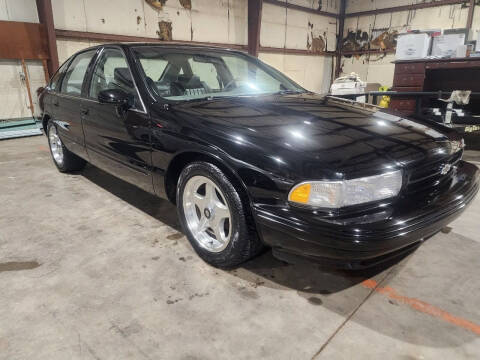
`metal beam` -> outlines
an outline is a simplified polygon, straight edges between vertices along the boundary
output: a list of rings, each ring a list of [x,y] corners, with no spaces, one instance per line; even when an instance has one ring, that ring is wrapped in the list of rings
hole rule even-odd
[[[341,61],[343,45],[344,29],[345,16],[346,6],[346,0],[340,0],[340,14],[338,22],[337,48],[336,62],[335,69],[335,78],[338,78],[340,74],[341,70]]]
[[[294,4],[288,3],[288,0],[286,1],[274,0],[263,0],[264,3],[268,3],[269,4],[287,8],[315,14],[320,15],[336,18],[340,18],[338,17],[340,16],[334,13],[314,9]]]
[[[44,25],[46,30],[48,44],[49,56],[47,63],[49,74],[51,77],[54,72],[58,69],[59,65],[58,53],[56,39],[56,35],[55,31],[53,13],[51,0],[36,0],[37,10],[39,18],[40,23]]]
[[[183,41],[179,40],[171,41],[161,40],[157,38],[142,37],[134,36],[99,33],[67,30],[55,29],[56,37],[61,38],[75,40],[84,40],[100,42],[148,42],[188,44],[197,45],[204,45],[242,50],[247,50],[247,45],[241,45],[218,43],[213,43],[189,41]]]
[[[429,8],[450,5],[464,4],[470,0],[438,0],[432,2],[415,4],[386,8],[357,12],[351,13],[347,13],[345,17],[354,17],[379,14],[413,10]]]
[[[258,53],[260,45],[260,34],[262,14],[263,0],[248,0],[248,52],[250,55],[258,57]]]
[[[333,52],[314,52],[310,50],[298,49],[283,48],[269,47],[260,46],[259,48],[259,52],[268,53],[288,54],[289,55],[299,55],[320,56],[333,56],[337,53]]]
[[[470,3],[468,12],[466,28],[470,31],[472,28],[473,19],[474,13],[475,4],[475,0],[470,0]]]
[[[395,53],[396,49],[367,49],[365,50],[343,51],[342,56],[358,55],[379,54],[388,54]]]

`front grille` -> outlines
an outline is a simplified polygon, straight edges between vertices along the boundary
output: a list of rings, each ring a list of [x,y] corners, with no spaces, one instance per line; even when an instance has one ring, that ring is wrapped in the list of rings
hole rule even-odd
[[[416,166],[408,172],[408,180],[406,190],[407,194],[420,193],[427,195],[439,190],[449,185],[453,177],[455,170],[455,166],[461,159],[462,155],[462,151],[457,152],[457,153],[433,162],[429,162],[425,164]],[[446,172],[442,173],[446,165],[450,165],[450,169]]]

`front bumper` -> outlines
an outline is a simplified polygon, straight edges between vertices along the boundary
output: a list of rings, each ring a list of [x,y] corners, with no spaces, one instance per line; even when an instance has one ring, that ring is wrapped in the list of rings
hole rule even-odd
[[[258,204],[254,206],[254,214],[258,229],[264,242],[273,248],[274,256],[285,259],[300,257],[319,262],[327,263],[336,267],[349,268],[364,268],[397,256],[418,246],[421,241],[437,232],[460,215],[465,208],[472,200],[479,190],[480,170],[472,164],[461,161],[458,165],[456,171],[448,188],[435,196],[422,199],[416,198],[402,198],[384,208],[378,208],[365,214],[335,217],[318,216],[312,211],[303,210],[292,206],[264,205]]]

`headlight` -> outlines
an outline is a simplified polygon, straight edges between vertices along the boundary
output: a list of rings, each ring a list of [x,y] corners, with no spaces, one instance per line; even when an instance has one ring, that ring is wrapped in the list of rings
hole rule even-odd
[[[301,183],[292,188],[288,196],[288,200],[294,203],[308,205],[315,207],[330,208],[337,208],[390,198],[398,195],[402,185],[402,172],[400,170],[379,175],[342,181],[311,181]]]

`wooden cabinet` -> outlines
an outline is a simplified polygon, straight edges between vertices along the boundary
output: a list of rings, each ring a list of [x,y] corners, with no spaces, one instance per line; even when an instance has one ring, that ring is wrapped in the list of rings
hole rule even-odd
[[[403,74],[395,73],[394,78],[394,87],[400,89],[397,91],[403,91],[402,87],[411,87],[422,88],[423,86],[425,75],[423,74]]]
[[[412,91],[422,91],[424,86],[425,78],[425,62],[400,62],[395,64],[395,68],[393,84],[393,90],[401,92]],[[416,99],[409,97],[400,98],[398,97],[391,98],[390,108],[403,113],[406,115],[413,114],[416,108]]]
[[[453,59],[433,59],[396,61],[393,83],[393,90],[400,92],[437,91],[469,90],[476,91],[480,91],[480,58],[455,58]],[[407,96],[403,97],[392,97],[389,108],[399,111],[405,115],[410,115],[414,113],[416,109],[416,100],[415,96]]]

